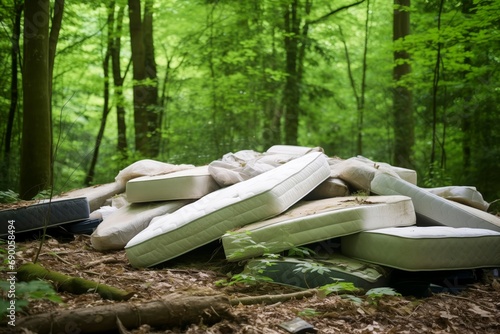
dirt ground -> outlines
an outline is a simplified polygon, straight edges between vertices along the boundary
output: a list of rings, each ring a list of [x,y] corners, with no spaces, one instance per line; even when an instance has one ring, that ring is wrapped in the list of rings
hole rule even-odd
[[[500,333],[500,281],[487,270],[486,275],[457,294],[439,293],[423,298],[396,296],[384,296],[375,300],[359,295],[362,303],[355,303],[339,295],[331,294],[325,297],[317,294],[299,300],[295,299],[270,304],[234,305],[223,319],[214,324],[193,323],[182,328],[153,328],[145,324],[135,329],[121,330],[122,333],[289,333],[279,325],[298,317],[314,327],[318,333]],[[236,284],[229,286],[218,286],[215,282],[228,278],[228,274],[240,271],[242,265],[226,263],[219,245],[211,245],[201,253],[190,253],[160,267],[146,270],[132,268],[128,262],[124,251],[118,251],[102,253],[91,249],[89,236],[81,235],[64,239],[48,238],[43,245],[38,262],[48,269],[76,277],[80,277],[134,292],[133,298],[123,302],[105,300],[95,293],[76,295],[60,291],[63,303],[59,304],[46,301],[32,301],[24,313],[18,313],[18,320],[32,315],[69,309],[93,308],[97,306],[130,303],[140,307],[144,303],[177,293],[193,296],[225,295],[230,299],[247,296],[276,295],[296,292],[296,289],[272,283],[262,283],[255,285]],[[40,241],[17,241],[16,262],[20,264],[33,261]],[[13,330],[4,326],[0,332]],[[16,327],[18,333],[28,333]],[[6,273],[2,273],[2,280],[6,279]]]

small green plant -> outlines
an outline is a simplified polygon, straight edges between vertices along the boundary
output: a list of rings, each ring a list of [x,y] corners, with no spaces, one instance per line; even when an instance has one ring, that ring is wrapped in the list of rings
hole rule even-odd
[[[237,284],[254,285],[264,282],[273,282],[273,279],[262,274],[270,267],[276,264],[270,260],[280,256],[273,254],[266,254],[264,259],[255,262],[255,264],[251,267],[247,267],[247,270],[241,273],[233,275],[228,279],[219,280],[215,282],[216,286],[229,286]]]
[[[358,192],[353,193],[353,196],[355,196],[355,201],[359,204],[364,204],[367,200],[369,196],[369,192],[362,190],[356,191]]]
[[[321,313],[311,308],[306,308],[299,312],[298,311],[298,316],[303,317],[312,317],[316,316],[321,315]]]
[[[0,191],[0,203],[14,203],[20,201],[19,194],[9,189],[9,190],[4,191]]]
[[[48,300],[57,303],[62,303],[62,299],[60,297],[54,290],[51,284],[45,281],[35,280],[36,281],[24,282],[15,282],[15,290],[8,281],[0,282],[0,292],[2,296],[0,300],[0,317],[2,317],[8,313],[10,305],[14,305],[16,312],[22,311],[32,300]]]
[[[299,263],[293,271],[297,273],[312,273],[316,272],[321,275],[322,275],[331,271],[330,269],[319,263],[313,262],[302,262],[304,263]]]
[[[387,287],[382,287],[378,288],[375,288],[368,290],[365,294],[369,303],[377,305],[377,300],[385,296],[402,296],[398,292],[391,288]]]
[[[316,254],[314,251],[306,247],[293,247],[288,250],[288,256],[293,256],[305,258],[306,257],[310,257]]]
[[[359,289],[351,282],[347,282],[339,280],[338,280],[333,283],[322,286],[318,289],[325,295],[323,296],[327,296],[332,293],[339,294],[352,293],[359,292]]]

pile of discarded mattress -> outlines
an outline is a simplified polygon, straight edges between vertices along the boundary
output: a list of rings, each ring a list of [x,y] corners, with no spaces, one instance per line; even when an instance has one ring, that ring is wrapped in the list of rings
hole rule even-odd
[[[206,166],[176,165],[150,160],[141,160],[120,171],[114,183],[70,192],[44,205],[51,205],[50,225],[93,223],[91,241],[94,248],[100,251],[124,249],[132,267],[149,267],[162,263],[217,240],[221,241],[227,261],[248,260],[247,269],[262,268],[262,257],[268,254],[278,254],[304,246],[315,245],[320,248],[321,258],[313,259],[281,258],[272,260],[273,266],[265,273],[276,281],[307,287],[331,283],[332,277],[296,275],[301,269],[304,274],[319,271],[303,269],[318,266],[326,268],[321,272],[334,272],[333,277],[357,281],[363,288],[383,284],[392,269],[416,272],[500,267],[500,218],[487,212],[488,204],[474,187],[457,186],[428,189],[418,187],[416,171],[357,157],[345,159],[327,157],[321,148],[277,145],[262,153],[248,150],[228,154]],[[45,220],[39,219],[42,207],[40,211],[16,218],[16,231],[36,228]],[[1,220],[13,219],[12,210],[0,211]],[[56,214],[59,210],[74,213],[65,220]],[[5,235],[7,231],[0,230],[0,235]]]

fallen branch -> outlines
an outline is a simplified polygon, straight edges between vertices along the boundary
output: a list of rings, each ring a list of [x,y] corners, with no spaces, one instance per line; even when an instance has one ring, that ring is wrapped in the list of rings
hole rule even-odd
[[[103,305],[90,308],[84,308],[34,315],[19,319],[16,326],[40,333],[57,333],[70,331],[81,333],[94,333],[116,331],[119,322],[121,330],[138,328],[145,323],[153,327],[180,327],[192,324],[213,324],[225,318],[232,318],[229,310],[231,306],[227,297],[221,295],[213,296],[189,296],[178,294],[172,294],[161,300],[136,305],[129,303],[122,303],[110,305]]]
[[[241,304],[245,305],[258,304],[264,304],[268,305],[273,304],[280,302],[284,302],[295,299],[299,299],[311,297],[317,294],[317,289],[311,289],[309,290],[301,291],[292,293],[275,295],[265,295],[245,297],[239,298],[235,298],[231,300],[231,305],[237,305]]]
[[[77,277],[72,277],[53,271],[47,269],[38,264],[27,263],[20,266],[17,272],[19,280],[27,282],[38,279],[51,280],[58,290],[65,291],[76,294],[81,294],[91,292],[97,292],[102,298],[107,299],[120,301],[129,299],[135,293],[125,291],[114,287]]]

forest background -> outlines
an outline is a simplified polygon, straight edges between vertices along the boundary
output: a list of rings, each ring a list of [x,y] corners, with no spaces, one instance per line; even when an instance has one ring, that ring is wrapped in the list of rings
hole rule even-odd
[[[361,155],[373,160],[416,169],[420,186],[475,185],[488,202],[500,197],[499,159],[500,155],[500,0],[397,0],[393,1],[377,0],[144,0],[88,1],[40,0],[36,1],[2,0],[0,4],[0,130],[1,137],[0,190],[4,198],[16,193],[27,199],[48,188],[56,192],[113,181],[119,170],[140,159],[148,158],[171,163],[207,164],[227,153],[247,149],[263,151],[275,144],[322,146],[328,155],[344,158]]]

